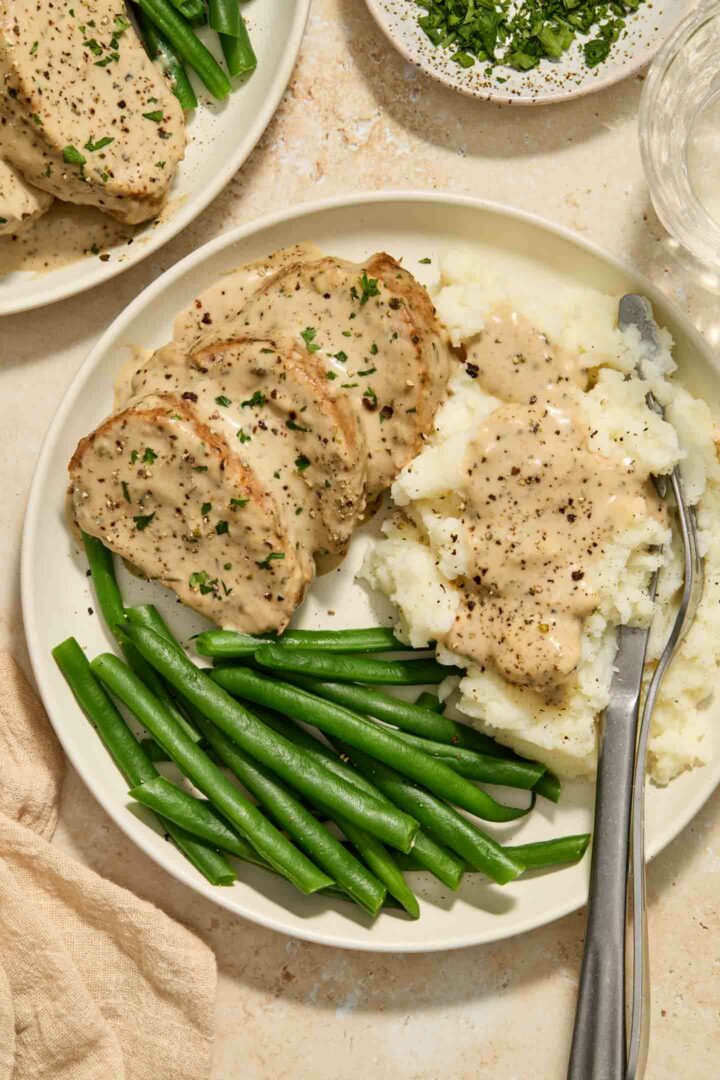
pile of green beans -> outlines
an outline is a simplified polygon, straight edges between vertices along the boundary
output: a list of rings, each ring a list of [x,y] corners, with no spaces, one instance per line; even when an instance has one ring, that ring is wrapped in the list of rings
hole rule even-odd
[[[239,5],[239,0],[209,0],[207,14],[203,0],[134,0],[140,33],[149,57],[160,62],[183,109],[187,111],[197,108],[197,97],[187,74],[186,66],[193,70],[215,99],[224,100],[232,90],[230,79],[251,73],[258,64]],[[194,28],[206,22],[217,33],[228,74],[195,32]]]
[[[230,857],[280,876],[302,891],[351,900],[372,917],[392,906],[418,919],[420,906],[403,870],[421,868],[455,891],[467,871],[479,871],[501,886],[527,871],[576,862],[588,848],[587,834],[505,847],[458,810],[491,822],[512,822],[530,811],[539,792],[557,799],[560,785],[544,766],[524,760],[486,736],[444,715],[438,696],[424,691],[414,704],[382,691],[380,685],[432,685],[456,671],[431,660],[378,655],[413,652],[384,627],[345,631],[286,631],[283,635],[255,637],[222,630],[205,631],[195,639],[196,650],[222,666],[201,670],[190,660],[157,610],[149,604],[126,609],[116,581],[112,556],[96,538],[83,536],[98,606],[127,663],[107,652],[89,662],[75,639],[65,641],[52,652],[71,689],[128,782],[130,796],[154,814],[160,826],[195,867],[213,884],[228,885],[237,880]],[[531,805],[523,810],[496,800],[474,781],[528,791]],[[159,774],[156,763],[171,761],[205,798],[198,797]],[[112,700],[120,701],[149,734],[137,739]],[[231,12],[211,5],[211,17],[229,33]],[[171,0],[188,15],[196,0]]]

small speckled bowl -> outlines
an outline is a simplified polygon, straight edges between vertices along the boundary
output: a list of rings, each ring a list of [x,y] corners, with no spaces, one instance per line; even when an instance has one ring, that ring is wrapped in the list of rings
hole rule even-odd
[[[693,0],[657,0],[641,4],[636,14],[628,17],[626,32],[613,47],[607,61],[594,68],[588,68],[583,61],[582,39],[577,40],[559,61],[545,60],[530,72],[519,72],[507,67],[497,67],[493,73],[487,74],[487,63],[477,62],[472,68],[463,68],[451,59],[455,50],[434,47],[416,20],[425,10],[414,0],[366,0],[367,5],[379,27],[404,58],[435,79],[464,94],[501,103],[528,105],[550,104],[585,95],[608,87],[637,72],[650,61],[678,22],[694,5]]]

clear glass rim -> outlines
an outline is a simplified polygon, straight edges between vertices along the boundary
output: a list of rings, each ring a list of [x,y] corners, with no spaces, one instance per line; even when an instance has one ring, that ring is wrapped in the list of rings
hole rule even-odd
[[[660,130],[658,108],[669,73],[695,36],[711,23],[720,23],[720,4],[715,0],[703,0],[678,25],[662,46],[650,68],[641,99],[639,114],[639,139],[642,160],[654,208],[661,223],[674,238],[705,264],[720,271],[720,222],[711,216],[700,201],[690,181],[687,166],[687,145],[683,149],[682,162],[676,162],[672,177],[668,180],[667,155],[669,134]],[[699,110],[699,105],[690,121],[688,136]]]

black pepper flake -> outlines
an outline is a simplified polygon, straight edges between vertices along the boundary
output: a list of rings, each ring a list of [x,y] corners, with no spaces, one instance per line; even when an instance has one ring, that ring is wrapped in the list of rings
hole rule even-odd
[[[181,396],[183,400],[188,400],[194,402],[198,402],[198,395],[191,391],[184,391]]]

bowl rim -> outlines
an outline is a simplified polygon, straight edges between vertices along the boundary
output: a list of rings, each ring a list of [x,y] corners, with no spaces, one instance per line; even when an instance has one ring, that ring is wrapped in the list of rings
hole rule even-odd
[[[91,767],[85,768],[72,741],[64,739],[53,723],[53,693],[43,670],[48,665],[32,619],[33,595],[37,586],[33,578],[33,537],[40,528],[46,511],[40,493],[51,458],[51,444],[73,406],[74,392],[108,347],[140,311],[178,278],[222,249],[238,243],[255,234],[316,213],[388,203],[420,203],[468,208],[510,219],[547,232],[579,248],[635,282],[653,303],[668,309],[693,348],[716,370],[711,348],[687,316],[646,277],[623,260],[606,252],[601,246],[534,213],[489,200],[443,192],[395,189],[335,196],[267,214],[246,223],[194,250],[151,283],[117,316],[96,343],[67,386],[45,434],[32,477],[22,536],[20,578],[21,610],[32,671],[49,718],[70,761],[85,784],[114,823],[146,855],[181,883],[237,916],[289,936],[324,945],[360,951],[395,953],[420,953],[451,950],[513,938],[553,922],[582,907],[586,901],[573,898],[557,903],[550,911],[530,916],[509,935],[500,928],[490,933],[460,935],[399,944],[366,940],[343,941],[337,934],[315,929],[311,923],[290,929],[281,918],[250,910],[201,879],[186,863],[175,864],[171,858],[131,830],[127,814],[120,814],[95,778]],[[712,794],[720,777],[720,762],[715,762],[716,783],[706,791],[701,786],[679,815],[648,845],[647,858],[652,858],[682,831]]]
[[[481,92],[470,85],[457,85],[449,79],[445,78],[440,70],[423,64],[400,36],[393,34],[382,13],[382,0],[364,0],[375,22],[386,38],[407,63],[411,64],[424,74],[445,87],[464,96],[488,102],[526,107],[546,106],[578,99],[608,88],[636,74],[651,62],[666,39],[662,38],[643,48],[626,65],[616,68],[614,72],[599,77],[591,83],[569,90],[559,90],[548,93],[513,95],[499,88]],[[674,33],[675,25],[669,32]],[[678,17],[683,18],[682,11]]]

